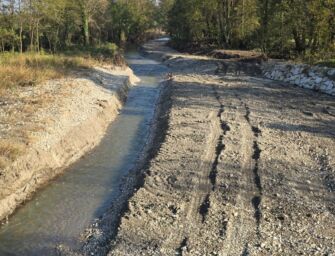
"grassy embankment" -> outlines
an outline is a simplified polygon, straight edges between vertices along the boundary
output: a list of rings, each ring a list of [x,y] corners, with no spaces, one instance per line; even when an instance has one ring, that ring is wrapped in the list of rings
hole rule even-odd
[[[113,44],[108,44],[101,47],[77,48],[69,49],[60,54],[34,53],[29,52],[21,54],[17,53],[0,53],[0,76],[1,80],[0,89],[5,89],[17,86],[24,86],[35,85],[44,81],[63,77],[69,75],[71,71],[78,69],[87,69],[93,66],[104,63],[115,64],[123,64],[123,60],[118,51],[117,47]]]
[[[101,47],[79,48],[69,49],[59,54],[37,53],[28,52],[23,54],[17,53],[0,53],[0,108],[6,105],[6,101],[12,90],[20,87],[33,86],[40,84],[48,80],[57,79],[70,76],[72,71],[89,69],[95,66],[104,64],[115,65],[123,65],[124,61],[118,50],[116,45],[112,44],[107,44]],[[7,166],[23,153],[26,147],[25,142],[21,135],[13,136],[12,132],[8,134],[4,133],[0,134],[0,176],[1,170]],[[1,118],[0,121],[3,125],[15,125],[19,118],[28,116],[28,112],[34,112],[34,106],[39,104],[36,99],[29,99],[29,102],[24,102],[25,109],[20,108],[13,113],[4,113],[5,118]],[[29,107],[29,110],[26,114],[25,112]]]

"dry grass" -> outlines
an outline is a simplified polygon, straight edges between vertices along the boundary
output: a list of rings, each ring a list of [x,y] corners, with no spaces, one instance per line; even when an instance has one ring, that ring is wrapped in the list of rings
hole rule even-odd
[[[57,55],[30,53],[18,54],[6,53],[0,55],[0,77],[1,81],[0,85],[0,89],[11,88],[15,86],[24,86],[35,85],[50,79],[55,79],[63,77],[67,75],[72,71],[78,69],[85,69],[89,68],[95,64],[95,60],[81,57],[72,57]]]
[[[0,93],[2,89],[12,88],[15,86],[29,86],[38,84],[47,80],[61,78],[68,75],[72,71],[80,69],[87,69],[93,66],[106,65],[116,65],[121,66],[125,65],[124,59],[120,53],[118,47],[114,44],[110,43],[95,47],[81,47],[77,46],[72,49],[69,49],[60,54],[51,55],[53,54],[28,52],[21,54],[8,52],[4,53],[0,53]]]
[[[34,86],[53,79],[59,79],[73,74],[73,71],[83,70],[87,70],[95,66],[107,65],[107,66],[123,64],[123,58],[118,53],[115,45],[107,45],[101,48],[83,49],[77,49],[56,55],[41,53],[0,53],[0,104],[0,113],[1,123],[11,127],[8,129],[0,130],[1,134],[0,143],[0,171],[11,165],[20,155],[24,154],[28,147],[38,139],[36,133],[40,132],[45,127],[52,125],[51,120],[46,123],[42,120],[38,122],[34,121],[34,113],[37,113],[40,108],[46,108],[54,101],[58,99],[60,95],[57,97],[51,92],[41,94],[37,93],[24,95],[19,92],[26,90],[12,90],[10,89],[28,86]]]
[[[1,175],[1,170],[6,168],[8,165],[8,159],[7,159],[4,157],[0,156],[0,173]]]
[[[12,140],[4,139],[0,139],[0,169],[5,168],[9,163],[14,161],[24,150],[24,146],[21,143],[15,142]]]
[[[6,133],[2,131],[6,139],[0,139],[0,169],[3,169],[9,165],[26,150],[28,144],[32,139],[30,134],[40,128],[30,122],[31,116],[42,106],[44,101],[48,100],[48,95],[43,95],[43,99],[39,96],[25,99],[16,94],[12,94],[10,89],[15,87],[32,86],[48,80],[61,78],[68,75],[74,70],[83,69],[87,69],[96,64],[93,59],[74,56],[67,56],[31,53],[18,54],[16,53],[2,53],[0,57],[0,101],[4,101],[9,100],[10,104],[2,106],[0,111],[5,111],[6,115],[2,115],[1,122],[11,125],[10,131]],[[25,127],[17,124],[24,121]]]

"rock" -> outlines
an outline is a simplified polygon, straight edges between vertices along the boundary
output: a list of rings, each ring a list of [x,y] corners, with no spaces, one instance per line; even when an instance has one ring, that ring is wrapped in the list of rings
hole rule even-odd
[[[296,67],[297,68],[293,68],[292,73],[294,75],[298,75],[300,73],[300,69]]]
[[[270,79],[282,81],[304,88],[319,91],[326,93],[330,95],[334,95],[335,88],[335,84],[329,76],[335,76],[335,69],[324,68],[316,67],[311,67],[307,65],[280,65],[268,65],[263,68],[263,72],[264,76]]]
[[[321,77],[316,77],[315,82],[317,83],[321,83],[322,79]]]
[[[332,76],[334,76],[335,74],[335,69],[330,69],[329,71],[328,69],[327,75]]]
[[[325,89],[327,90],[331,90],[331,89],[335,88],[335,83],[331,81],[327,80],[329,81],[324,82],[323,84],[325,85]]]
[[[296,78],[298,79],[295,79],[294,84],[300,86],[300,78]]]
[[[315,73],[311,71],[309,71],[308,74],[308,76],[313,77],[315,76]]]

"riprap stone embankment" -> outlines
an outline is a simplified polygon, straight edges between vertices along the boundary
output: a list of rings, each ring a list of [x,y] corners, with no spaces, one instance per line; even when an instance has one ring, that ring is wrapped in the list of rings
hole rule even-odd
[[[263,73],[265,77],[273,80],[277,80],[282,81],[304,88],[322,92],[331,95],[335,96],[335,69],[331,68],[315,66],[303,65],[267,63],[263,67]]]

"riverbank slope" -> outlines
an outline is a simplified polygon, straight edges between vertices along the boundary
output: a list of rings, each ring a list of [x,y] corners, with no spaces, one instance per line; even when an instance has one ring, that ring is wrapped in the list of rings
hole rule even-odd
[[[128,88],[138,80],[129,68],[105,66],[92,68],[74,72],[69,76],[63,79],[53,80],[34,86],[16,87],[2,92],[0,102],[0,128],[1,132],[0,145],[0,151],[2,163],[0,169],[0,220],[11,214],[19,205],[30,198],[36,190],[58,175],[69,165],[77,160],[100,142],[108,126],[117,115],[127,95]]]

